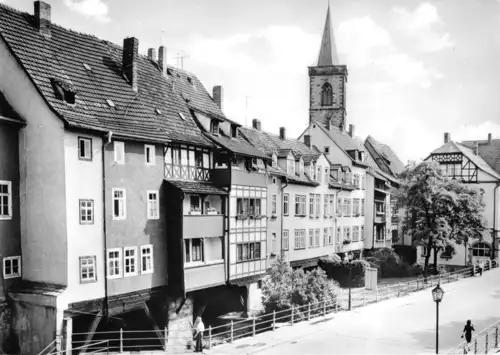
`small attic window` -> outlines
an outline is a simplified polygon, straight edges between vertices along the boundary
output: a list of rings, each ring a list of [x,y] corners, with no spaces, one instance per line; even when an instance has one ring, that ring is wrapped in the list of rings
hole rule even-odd
[[[162,114],[162,111],[160,109],[156,108],[155,107],[155,112],[160,115]]]
[[[182,115],[184,114],[180,112],[178,113],[181,119],[185,121],[186,119],[184,115]]]
[[[106,99],[106,101],[108,105],[108,106],[113,107],[115,107],[115,105],[113,101],[109,99]]]
[[[87,64],[85,63],[83,63],[84,68],[88,71],[92,71],[91,67]]]
[[[56,98],[64,101],[69,104],[75,104],[76,96],[76,91],[73,84],[70,81],[66,80],[55,79],[51,79],[51,81]]]
[[[193,84],[191,77],[187,77],[187,81],[191,84]]]
[[[233,138],[237,138],[238,136],[238,127],[235,125],[231,125],[231,137]]]
[[[167,73],[168,75],[173,76],[172,70],[171,69],[167,69]]]

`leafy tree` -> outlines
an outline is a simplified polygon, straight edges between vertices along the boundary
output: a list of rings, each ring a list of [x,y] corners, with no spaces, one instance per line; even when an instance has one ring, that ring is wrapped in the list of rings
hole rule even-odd
[[[437,273],[437,253],[445,248],[453,248],[454,243],[459,244],[471,238],[480,238],[485,228],[482,214],[484,209],[483,196],[484,192],[475,190],[462,183],[448,177],[437,162],[421,162],[407,167],[401,175],[403,182],[397,196],[400,204],[407,209],[407,216],[403,222],[405,226],[415,238],[417,243],[426,247],[426,251],[424,270],[428,269],[431,250],[434,254],[434,272]]]

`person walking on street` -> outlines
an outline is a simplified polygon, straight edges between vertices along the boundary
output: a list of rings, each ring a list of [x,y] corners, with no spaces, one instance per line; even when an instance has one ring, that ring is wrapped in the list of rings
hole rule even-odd
[[[204,325],[200,316],[198,316],[195,321],[194,325],[195,337],[195,352],[202,352],[203,350],[203,333],[205,329]]]
[[[479,272],[480,276],[482,276],[483,272],[484,264],[483,260],[481,260],[478,262]]]
[[[472,331],[475,331],[474,327],[471,323],[471,320],[467,320],[466,324],[463,330],[463,334],[462,334],[461,338],[464,338],[464,334],[467,342],[467,345],[470,344],[472,337]]]

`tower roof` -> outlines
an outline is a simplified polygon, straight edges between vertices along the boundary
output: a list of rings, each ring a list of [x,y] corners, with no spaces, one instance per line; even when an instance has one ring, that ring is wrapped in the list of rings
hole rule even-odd
[[[323,33],[322,38],[318,59],[317,66],[327,66],[338,65],[339,63],[335,41],[331,21],[330,7],[328,4],[327,14]]]

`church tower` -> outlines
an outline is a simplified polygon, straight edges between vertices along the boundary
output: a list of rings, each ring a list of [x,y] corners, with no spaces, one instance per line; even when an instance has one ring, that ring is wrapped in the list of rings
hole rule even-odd
[[[335,126],[342,130],[346,128],[346,118],[345,99],[347,76],[347,67],[339,64],[337,52],[331,21],[330,7],[328,6],[326,19],[318,58],[316,66],[309,67],[310,87],[310,97],[309,122],[314,121],[322,123],[326,127]]]

